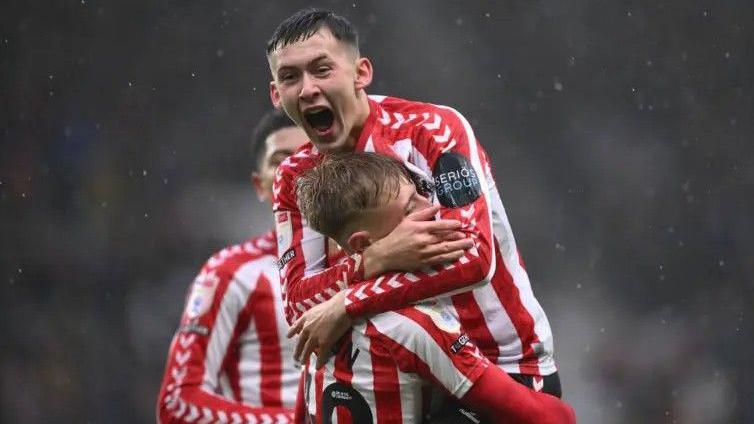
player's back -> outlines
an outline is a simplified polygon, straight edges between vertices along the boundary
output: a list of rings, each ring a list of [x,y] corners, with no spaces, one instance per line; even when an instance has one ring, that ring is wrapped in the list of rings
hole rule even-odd
[[[275,235],[271,232],[221,250],[209,258],[191,285],[179,328],[172,342],[161,390],[158,408],[162,422],[190,422],[199,418],[220,420],[251,415],[258,419],[288,420],[295,402],[296,390],[300,372],[292,359],[294,342],[286,338],[287,324],[282,314],[282,297],[277,270]]]
[[[308,413],[315,423],[419,423],[428,410],[432,383],[440,386],[446,391],[459,398],[465,394],[489,364],[465,334],[460,333],[460,327],[455,318],[436,302],[429,302],[392,312],[383,313],[357,323],[325,367],[317,372],[307,371],[305,397]]]

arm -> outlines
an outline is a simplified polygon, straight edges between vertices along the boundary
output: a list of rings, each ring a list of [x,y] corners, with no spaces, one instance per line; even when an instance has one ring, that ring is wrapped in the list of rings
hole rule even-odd
[[[284,297],[283,301],[286,318],[291,325],[301,314],[316,305],[328,300],[338,292],[346,288],[349,282],[360,278],[362,270],[361,257],[356,255],[347,257],[333,266],[327,267],[327,238],[309,227],[298,208],[295,192],[295,180],[297,173],[312,166],[317,156],[305,149],[283,161],[278,167],[273,188],[273,206],[278,246],[279,268]]]
[[[560,399],[542,392],[537,392],[517,382],[496,366],[489,366],[469,390],[460,400],[485,417],[495,417],[495,421],[540,424],[565,424],[576,423],[576,417],[572,407]]]
[[[372,317],[366,330],[369,337],[390,353],[402,371],[417,374],[486,417],[494,417],[494,422],[562,424],[575,422],[573,411],[569,405],[553,396],[533,390],[517,382],[482,356],[476,347],[461,330],[460,324],[439,304],[421,304],[416,306]]]
[[[483,153],[465,119],[452,109],[438,109],[433,125],[419,125],[420,129],[415,138],[415,147],[424,156],[442,191],[437,190],[442,220],[431,222],[404,222],[389,235],[365,252],[365,260],[359,254],[348,257],[334,266],[326,267],[326,238],[310,229],[302,218],[295,200],[295,178],[297,173],[314,165],[315,158],[305,149],[287,159],[279,166],[274,187],[274,207],[279,244],[280,270],[286,296],[285,303],[286,317],[291,324],[309,309],[333,297],[338,291],[348,288],[346,304],[348,314],[353,317],[396,309],[416,301],[440,295],[473,289],[476,285],[488,282],[494,272],[494,248],[489,207],[489,187],[482,163]],[[396,264],[405,264],[406,250],[397,248],[407,239],[425,238],[437,231],[458,229],[448,225],[453,222],[461,222],[461,229],[476,245],[462,254],[459,259],[450,264],[421,271],[393,273],[362,281],[386,270],[397,270]],[[421,257],[416,264],[438,263]],[[446,245],[454,243],[452,250],[459,250],[459,241],[448,241]],[[453,190],[453,183],[462,185],[460,190]],[[365,272],[365,262],[371,264]],[[444,257],[441,253],[432,259]],[[428,243],[442,247],[441,243]]]
[[[222,365],[236,340],[236,328],[240,319],[248,314],[246,300],[240,293],[244,293],[230,274],[216,271],[205,267],[192,286],[181,322],[181,326],[172,340],[157,405],[157,421],[161,423],[175,423],[194,422],[198,420],[217,420],[231,422],[235,420],[251,421],[276,420],[283,423],[292,421],[292,411],[286,408],[252,407],[218,395],[219,381]]]
[[[469,290],[490,280],[495,271],[495,247],[492,228],[490,184],[487,180],[486,158],[467,121],[457,111],[447,108],[440,108],[431,125],[417,125],[420,129],[414,140],[414,146],[426,159],[434,180],[436,198],[441,207],[439,216],[444,219],[454,219],[461,222],[461,229],[475,244],[460,259],[449,265],[410,273],[402,272],[386,274],[378,278],[361,282],[349,288],[346,297],[346,311],[351,317],[397,309],[417,301],[436,296]],[[377,257],[386,256],[384,252],[393,250],[391,234],[373,246],[376,251],[371,253]],[[377,266],[378,272],[384,267]]]
[[[284,307],[287,321],[291,324],[305,312],[331,298],[337,293],[358,281],[363,280],[364,264],[361,255],[356,254],[342,258],[339,262],[327,267],[327,238],[309,227],[299,210],[295,193],[295,183],[297,175],[316,165],[317,156],[306,148],[279,164],[273,188],[273,204],[278,242],[279,269],[284,295]],[[447,241],[451,252],[445,251],[424,257],[413,256],[417,265],[443,263],[449,259],[458,259],[462,254],[460,250],[468,244],[468,240],[458,240],[453,238],[461,223],[452,219],[417,223],[426,232],[446,232],[439,238]],[[416,240],[404,238],[398,241],[404,244],[408,243],[408,253],[405,246],[399,252],[391,249],[389,257],[403,259],[411,256],[410,250]]]
[[[350,326],[351,318],[395,310],[424,299],[469,290],[489,282],[495,271],[495,248],[490,207],[494,191],[487,180],[486,157],[465,119],[453,109],[438,109],[430,125],[419,123],[420,130],[412,140],[415,150],[427,161],[427,170],[432,175],[442,220],[437,222],[459,222],[463,233],[475,244],[472,248],[462,252],[460,258],[451,263],[414,272],[392,272],[364,281],[357,281],[364,272],[349,274],[345,273],[333,292],[344,284],[350,285],[343,295],[321,304],[311,303],[312,308],[292,324],[289,335],[300,334],[296,350],[296,358],[307,357],[312,351],[329,352],[330,348]],[[385,258],[400,252],[398,259],[407,255],[396,240],[405,240],[407,231],[414,238],[430,237],[434,232],[425,223],[405,219],[393,232],[372,246],[372,257]],[[384,260],[375,267],[378,271],[366,271],[367,276],[392,267],[384,264]],[[324,355],[316,361],[319,368],[326,359]],[[363,263],[370,262],[368,249]],[[458,241],[450,241],[438,244],[447,245]],[[326,271],[314,277],[327,276]]]

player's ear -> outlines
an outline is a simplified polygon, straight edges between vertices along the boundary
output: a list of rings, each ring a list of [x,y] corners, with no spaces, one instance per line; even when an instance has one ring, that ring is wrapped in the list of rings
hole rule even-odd
[[[275,109],[280,110],[281,108],[281,101],[280,94],[275,83],[275,81],[270,81],[269,92],[270,92],[270,96],[272,103],[275,108]]]
[[[373,75],[373,70],[372,65],[369,59],[365,57],[359,57],[356,62],[356,72],[355,87],[357,90],[364,89],[370,85],[372,81]]]
[[[267,191],[264,186],[262,179],[258,172],[253,171],[251,175],[251,181],[260,202],[263,202],[267,200]]]
[[[368,231],[357,231],[352,234],[348,237],[347,242],[347,246],[350,251],[355,252],[362,252],[371,244],[370,240],[370,236]]]

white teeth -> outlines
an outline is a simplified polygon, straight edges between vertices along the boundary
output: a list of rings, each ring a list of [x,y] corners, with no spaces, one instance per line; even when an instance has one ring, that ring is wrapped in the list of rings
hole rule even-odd
[[[317,108],[312,108],[305,111],[305,114],[310,114],[319,112],[328,109],[325,107],[315,107]]]

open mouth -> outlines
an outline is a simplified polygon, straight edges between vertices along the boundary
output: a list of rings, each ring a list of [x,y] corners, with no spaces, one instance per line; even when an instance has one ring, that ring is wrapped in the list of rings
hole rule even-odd
[[[334,113],[329,109],[325,108],[321,108],[311,111],[305,112],[304,116],[308,124],[320,135],[326,134],[332,128],[334,120]]]

